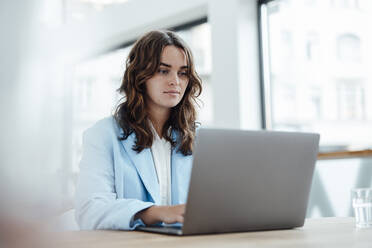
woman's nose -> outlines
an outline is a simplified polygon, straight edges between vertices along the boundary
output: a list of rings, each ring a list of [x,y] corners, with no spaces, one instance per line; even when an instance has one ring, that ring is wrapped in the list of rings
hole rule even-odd
[[[171,85],[177,85],[181,82],[179,82],[179,78],[178,73],[171,73],[171,78],[168,80],[170,80],[169,83]]]

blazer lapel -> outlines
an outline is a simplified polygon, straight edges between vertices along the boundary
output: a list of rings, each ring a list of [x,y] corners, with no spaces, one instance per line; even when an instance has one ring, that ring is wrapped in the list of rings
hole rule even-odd
[[[150,148],[146,148],[139,153],[138,153],[132,149],[135,144],[135,133],[132,133],[127,139],[122,141],[122,143],[130,159],[136,168],[138,173],[139,174],[144,185],[151,196],[155,203],[160,203],[160,189],[153,160]]]

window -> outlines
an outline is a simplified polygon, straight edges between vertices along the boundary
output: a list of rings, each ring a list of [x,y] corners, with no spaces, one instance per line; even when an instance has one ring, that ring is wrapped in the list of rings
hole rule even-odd
[[[361,43],[360,39],[357,35],[351,34],[344,34],[337,37],[337,55],[338,59],[344,62],[360,62],[362,56],[361,47]]]
[[[317,33],[313,32],[310,32],[307,37],[306,46],[306,58],[310,61],[319,61],[321,56],[320,51],[319,37]]]
[[[365,90],[362,84],[358,82],[352,81],[348,82],[342,81],[337,83],[338,105],[339,109],[338,110],[339,120],[359,120],[363,121],[365,118],[365,102],[364,98]]]
[[[366,25],[372,12],[372,1],[364,0],[332,0],[328,1],[290,0],[283,1],[277,0],[262,0],[260,5],[262,61],[265,125],[268,129],[279,130],[316,132],[321,134],[320,151],[325,152],[367,149],[372,148],[372,75],[370,68],[372,57],[372,30]],[[351,158],[343,160],[318,160],[313,181],[308,208],[307,217],[332,216],[352,216],[352,209],[350,199],[350,188],[371,186],[371,158]]]
[[[73,140],[72,149],[72,159],[74,173],[78,171],[78,164],[80,160],[82,151],[82,135],[85,130],[98,120],[108,116],[113,112],[116,105],[120,98],[120,94],[115,90],[119,88],[121,83],[121,79],[124,72],[125,61],[131,47],[127,47],[121,49],[115,50],[88,60],[82,62],[76,65],[74,73],[73,88],[72,131]]]
[[[351,9],[354,19],[352,23],[338,9],[340,5],[355,3],[351,1],[332,1],[338,6],[328,5],[322,1],[313,1],[312,8],[308,8],[309,0],[277,1],[273,0],[261,5],[261,17],[266,19],[261,23],[268,23],[261,31],[267,33],[261,37],[267,37],[263,44],[267,44],[268,54],[263,58],[265,69],[264,87],[270,89],[265,97],[266,126],[271,129],[278,130],[292,130],[317,132],[321,134],[320,147],[342,147],[349,149],[362,144],[359,137],[364,137],[363,147],[372,146],[372,133],[370,129],[372,122],[371,114],[367,113],[367,109],[372,109],[372,75],[369,66],[372,55],[372,30],[364,25],[369,21],[368,16],[362,13],[357,9]]]

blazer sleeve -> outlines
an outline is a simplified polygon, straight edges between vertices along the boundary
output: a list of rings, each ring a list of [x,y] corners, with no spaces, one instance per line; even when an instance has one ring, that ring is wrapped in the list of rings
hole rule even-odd
[[[140,219],[134,220],[134,214],[155,204],[151,202],[146,202],[136,199],[118,199],[115,189],[113,146],[112,138],[116,138],[114,134],[98,128],[93,127],[84,132],[83,139],[83,153],[80,165],[80,172],[75,197],[75,218],[81,229],[85,230],[100,229],[132,230],[139,225],[144,225]]]

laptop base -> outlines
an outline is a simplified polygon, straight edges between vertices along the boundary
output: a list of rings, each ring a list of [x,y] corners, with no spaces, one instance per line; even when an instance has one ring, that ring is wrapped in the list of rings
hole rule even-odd
[[[182,228],[181,226],[139,226],[135,229],[139,231],[152,232],[159,233],[173,235],[179,235],[179,236],[183,235]]]

